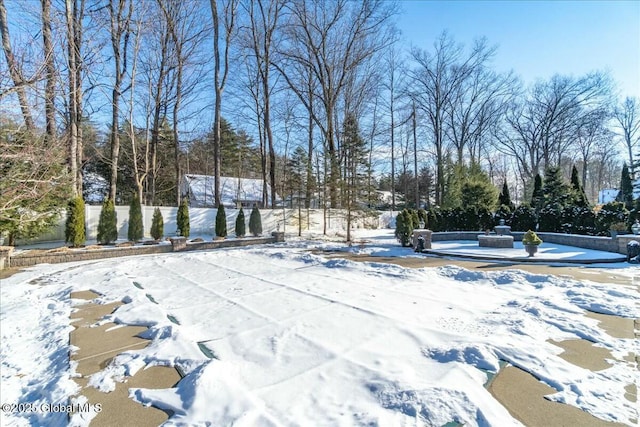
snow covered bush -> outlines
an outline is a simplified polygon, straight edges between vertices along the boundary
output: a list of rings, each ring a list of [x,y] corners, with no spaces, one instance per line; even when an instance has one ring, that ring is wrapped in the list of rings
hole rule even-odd
[[[563,209],[560,203],[556,202],[552,202],[540,209],[539,216],[539,225],[538,230],[548,232],[561,232],[561,218]]]
[[[511,226],[513,231],[518,231],[535,230],[537,221],[535,209],[527,204],[523,204],[516,208],[512,215]]]
[[[611,202],[604,205],[598,212],[596,218],[596,232],[600,235],[608,235],[608,231],[610,230],[612,224],[621,222],[623,223],[627,223],[629,215],[629,211],[626,209],[624,204],[620,202]]]
[[[164,233],[164,226],[162,214],[159,208],[155,207],[152,219],[152,223],[150,233],[153,239],[157,240],[161,239]]]
[[[508,205],[502,205],[499,206],[495,213],[494,218],[494,226],[500,224],[500,220],[504,220],[505,225],[511,226],[512,223],[513,211]]]
[[[67,209],[67,217],[65,229],[65,242],[70,243],[72,247],[79,247],[84,245],[86,239],[85,222],[85,207],[83,198],[79,196],[74,198],[69,201]]]
[[[110,244],[116,241],[118,236],[117,227],[117,216],[114,203],[112,199],[108,198],[103,203],[99,219],[97,234],[98,243],[103,244]]]

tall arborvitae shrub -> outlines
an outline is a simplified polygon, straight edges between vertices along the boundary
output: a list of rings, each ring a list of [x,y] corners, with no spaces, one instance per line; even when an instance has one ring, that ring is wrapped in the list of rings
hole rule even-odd
[[[509,190],[506,181],[504,181],[503,184],[502,190],[498,198],[498,206],[506,206],[510,208],[510,212],[514,212],[515,206],[511,200]]]
[[[573,193],[573,204],[579,207],[585,208],[589,208],[589,203],[586,194],[582,185],[579,180],[578,171],[575,165],[572,167],[571,180],[570,180]]]
[[[246,233],[245,215],[244,214],[242,207],[241,207],[235,222],[235,229],[236,237],[244,237]]]
[[[544,196],[542,188],[543,188],[543,183],[542,178],[539,173],[535,176],[533,193],[532,194],[531,205],[534,209],[538,210],[542,207],[544,200]]]
[[[85,224],[85,205],[82,197],[78,196],[69,201],[67,209],[67,217],[65,231],[65,241],[71,244],[72,247],[79,247],[84,245],[86,239]]]
[[[410,245],[410,238],[413,231],[413,221],[412,214],[406,209],[399,213],[396,219],[396,229],[395,234],[398,240],[403,247]]]
[[[117,216],[114,203],[112,199],[109,198],[103,203],[99,219],[97,238],[99,244],[110,244],[116,241],[118,236],[117,227]]]
[[[177,231],[180,236],[189,237],[190,233],[189,208],[188,210],[187,198],[184,198],[181,203],[178,210],[177,217]]]
[[[143,229],[143,221],[140,200],[136,193],[132,198],[130,205],[129,212],[128,237],[128,241],[136,242],[142,239],[144,234]]]
[[[623,166],[621,174],[620,190],[618,196],[616,200],[620,202],[624,203],[626,209],[630,211],[633,207],[633,186],[628,167],[626,163]]]
[[[164,233],[164,227],[163,218],[160,210],[157,206],[154,210],[152,219],[152,223],[150,233],[153,239],[157,240],[161,239]]]
[[[217,237],[221,237],[223,238],[227,236],[226,213],[224,207],[221,203],[218,207],[216,216],[215,231]]]
[[[251,234],[254,236],[258,236],[262,234],[262,230],[261,215],[259,209],[256,207],[254,207],[250,215],[249,229]]]

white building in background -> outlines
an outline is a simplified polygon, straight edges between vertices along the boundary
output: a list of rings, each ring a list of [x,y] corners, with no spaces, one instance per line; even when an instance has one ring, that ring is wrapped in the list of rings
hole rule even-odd
[[[598,196],[598,204],[604,204],[609,203],[615,201],[617,197],[620,190],[618,189],[604,189],[599,191]],[[640,178],[633,183],[633,200],[640,198]]]
[[[264,181],[260,179],[254,179],[230,177],[220,177],[221,204],[228,208],[237,208],[241,207],[250,208],[254,206],[263,207],[262,198]],[[191,174],[187,174],[183,176],[181,184],[181,195],[188,198],[189,207],[215,207],[214,190],[214,176]],[[267,185],[267,200],[270,200],[270,189]],[[276,200],[281,201],[280,197],[276,194]]]

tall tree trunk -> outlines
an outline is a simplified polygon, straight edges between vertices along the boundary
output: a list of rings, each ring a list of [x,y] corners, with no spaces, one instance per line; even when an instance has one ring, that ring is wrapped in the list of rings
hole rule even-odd
[[[417,150],[417,132],[416,127],[417,127],[415,99],[413,102],[412,124],[413,136],[414,165],[415,192],[415,201],[416,209],[420,208],[419,183],[418,169]]]
[[[41,0],[42,12],[42,29],[45,67],[46,71],[45,104],[46,134],[47,141],[52,142],[56,139],[55,110],[54,104],[55,98],[55,71],[53,47],[51,27],[51,0]]]
[[[46,77],[45,100],[46,134],[46,138],[50,141],[55,140],[56,136],[55,111],[54,103],[55,99],[55,70],[52,38],[51,25],[51,0],[41,0],[42,8],[42,23],[43,43],[45,58]]]
[[[112,92],[112,101],[111,145],[111,169],[109,197],[116,203],[119,152],[120,148],[119,129],[119,106],[122,82],[126,69],[127,49],[129,30],[129,22],[133,11],[132,1],[130,0],[128,10],[125,12],[126,0],[110,0],[109,7],[111,30],[111,42],[114,55],[115,80]],[[118,1],[117,10],[114,3]]]
[[[82,175],[82,169],[83,149],[81,124],[82,110],[82,94],[81,81],[80,58],[81,36],[82,34],[81,21],[84,9],[84,0],[79,7],[77,0],[65,0],[65,13],[67,29],[67,33],[68,53],[67,53],[69,88],[69,170],[72,177],[74,195],[81,195],[83,190]]]
[[[9,70],[10,75],[13,82],[18,98],[25,125],[28,131],[34,131],[35,127],[27,97],[25,88],[28,83],[24,79],[21,68],[16,60],[12,50],[4,0],[0,0],[0,31],[2,38],[3,49]]]

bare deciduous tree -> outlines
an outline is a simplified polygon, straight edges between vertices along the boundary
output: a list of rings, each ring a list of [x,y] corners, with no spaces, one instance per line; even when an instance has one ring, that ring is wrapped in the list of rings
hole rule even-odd
[[[373,0],[365,0],[361,2],[350,2],[346,0],[327,2],[316,0],[299,0],[288,5],[291,20],[286,44],[280,53],[289,62],[299,66],[286,68],[288,64],[275,64],[301,102],[308,105],[308,100],[305,94],[296,83],[295,77],[292,73],[310,70],[318,84],[319,93],[314,96],[321,102],[323,118],[314,113],[314,118],[324,137],[329,160],[329,186],[331,206],[338,207],[338,183],[340,176],[340,161],[337,140],[335,120],[338,102],[349,77],[358,72],[360,66],[375,54],[385,48],[391,41],[386,27],[394,11],[392,4]]]
[[[24,122],[28,131],[35,131],[35,126],[31,112],[31,108],[27,99],[26,86],[30,84],[24,77],[23,72],[13,52],[7,18],[7,14],[4,0],[0,0],[0,31],[2,38],[3,51],[8,65],[10,75],[14,85],[14,89],[17,94]],[[9,91],[0,93],[0,99],[9,93]]]
[[[238,4],[238,0],[229,0],[221,1],[222,6],[222,10],[219,10],[217,0],[210,0],[211,11],[213,23],[214,41],[214,77],[215,97],[214,120],[214,198],[217,207],[221,202],[220,197],[221,153],[220,145],[221,135],[221,118],[222,96],[226,84],[229,71],[229,56],[232,39],[235,33],[236,21]],[[220,36],[221,28],[224,34],[224,51],[222,59],[220,52]]]
[[[630,173],[633,178],[635,175],[634,165],[636,165],[633,154],[633,150],[640,145],[640,103],[637,98],[627,97],[623,102],[614,109],[614,118],[619,129],[621,131],[625,148],[629,157]]]
[[[127,58],[129,46],[129,39],[131,30],[130,25],[133,9],[133,0],[110,0],[108,6],[110,22],[110,30],[111,46],[113,51],[114,71],[115,71],[111,102],[112,112],[112,118],[110,139],[111,145],[111,157],[110,155],[111,167],[110,186],[109,197],[116,202],[118,167],[118,163],[120,147],[119,130],[120,106],[120,99],[122,92],[122,83],[127,70]]]

